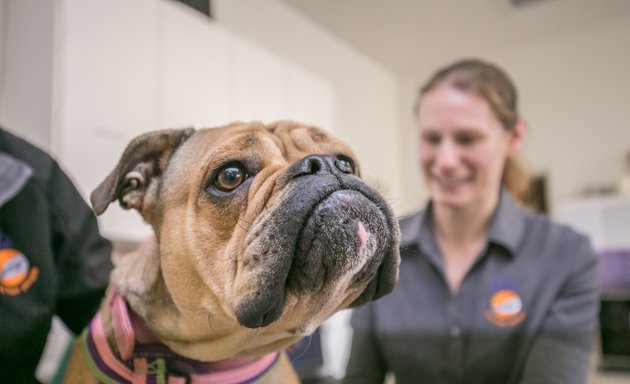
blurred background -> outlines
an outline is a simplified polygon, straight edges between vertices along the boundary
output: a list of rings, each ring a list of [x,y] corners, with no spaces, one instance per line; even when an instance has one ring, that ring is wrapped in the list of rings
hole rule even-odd
[[[463,57],[478,57],[495,62],[510,72],[520,91],[520,108],[530,127],[521,158],[532,177],[530,206],[589,235],[602,259],[602,329],[593,365],[592,383],[629,382],[630,376],[622,372],[630,363],[630,0],[291,0],[0,0],[0,124],[53,154],[86,196],[112,169],[124,147],[136,134],[155,129],[190,126],[213,127],[233,121],[293,119],[321,126],[349,142],[358,155],[365,178],[383,192],[400,216],[423,207],[427,200],[416,158],[416,137],[412,109],[418,88],[439,66]],[[323,364],[324,376],[341,377],[349,338],[346,313],[340,314],[321,330],[322,342],[308,368]],[[100,220],[103,234],[124,247],[132,245],[150,232],[138,215],[113,207]],[[43,380],[52,381],[58,356],[67,337],[52,335],[49,358],[41,366]],[[616,372],[598,370],[601,366],[614,367]]]

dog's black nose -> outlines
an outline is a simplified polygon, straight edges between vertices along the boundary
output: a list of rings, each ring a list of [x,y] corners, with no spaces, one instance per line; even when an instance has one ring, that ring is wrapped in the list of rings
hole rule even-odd
[[[288,169],[287,174],[290,180],[298,177],[310,175],[339,174],[342,173],[352,173],[352,165],[346,161],[342,161],[331,155],[309,155],[295,163]]]

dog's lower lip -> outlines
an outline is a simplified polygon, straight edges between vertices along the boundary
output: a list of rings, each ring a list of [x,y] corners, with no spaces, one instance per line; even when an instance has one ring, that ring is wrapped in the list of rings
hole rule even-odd
[[[361,192],[351,189],[341,189],[333,192],[313,206],[311,212],[306,216],[294,251],[293,262],[289,275],[288,288],[293,289],[304,290],[319,289],[313,285],[315,281],[321,281],[321,285],[325,285],[340,275],[352,269],[364,259],[371,257],[366,252],[368,245],[374,252],[378,247],[378,242],[369,240],[374,230],[378,231],[386,226],[386,220],[379,206]],[[302,278],[296,278],[300,275],[309,276]]]
[[[312,225],[312,221],[324,215],[322,211],[329,208],[325,207],[333,198],[345,195],[351,194],[365,198],[363,195],[356,191],[352,190],[348,190],[340,189],[332,192],[319,201],[313,206],[312,211],[307,214],[301,229],[296,248],[294,253],[296,256],[299,251],[299,245],[305,243],[305,237],[308,237],[306,231]],[[345,224],[353,228],[357,228],[356,223],[361,221],[357,219],[353,220],[347,219]],[[361,225],[365,231],[365,224],[361,224]],[[314,226],[317,228],[320,226],[316,225]],[[313,244],[309,244],[309,248]],[[338,209],[336,213],[340,212]]]
[[[284,298],[272,297],[270,301],[263,301],[256,299],[244,301],[243,304],[236,309],[236,315],[241,325],[252,329],[264,327],[269,325],[279,318],[282,313]]]

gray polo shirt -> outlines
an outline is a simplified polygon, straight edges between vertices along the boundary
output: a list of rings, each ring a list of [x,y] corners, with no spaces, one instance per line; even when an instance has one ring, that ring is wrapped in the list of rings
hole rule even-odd
[[[486,245],[465,278],[456,294],[451,293],[444,275],[443,260],[432,229],[431,205],[424,211],[401,220],[401,266],[399,284],[390,295],[354,311],[352,322],[354,331],[352,349],[345,380],[349,383],[382,383],[385,372],[393,372],[397,383],[465,384],[546,383],[580,384],[586,381],[591,351],[598,318],[597,262],[588,240],[567,227],[555,224],[540,216],[526,212],[503,190],[488,232]]]

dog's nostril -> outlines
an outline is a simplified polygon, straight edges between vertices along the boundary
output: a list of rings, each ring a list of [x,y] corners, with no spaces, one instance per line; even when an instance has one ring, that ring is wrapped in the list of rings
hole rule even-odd
[[[305,174],[315,174],[320,173],[324,169],[325,165],[324,161],[321,157],[317,156],[306,156],[302,161],[300,169]]]
[[[290,168],[289,173],[290,178],[296,178],[301,176],[322,174],[325,173],[330,173],[331,171],[330,167],[326,160],[326,157],[322,155],[310,155],[305,157],[301,160],[296,163]]]
[[[309,159],[309,173],[314,174],[319,173],[322,168],[320,161],[319,161],[315,159]]]

